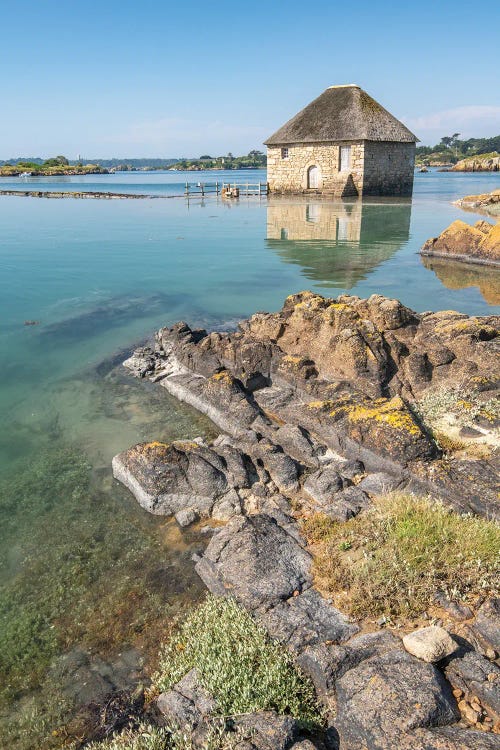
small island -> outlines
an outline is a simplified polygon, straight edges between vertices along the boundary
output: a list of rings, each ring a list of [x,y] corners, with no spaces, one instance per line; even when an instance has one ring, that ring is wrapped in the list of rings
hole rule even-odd
[[[84,164],[80,162],[72,165],[65,156],[60,155],[43,161],[39,160],[34,161],[28,160],[20,160],[13,164],[9,163],[3,163],[0,167],[0,176],[8,177],[25,176],[63,176],[94,174],[107,174],[109,170],[97,164]]]
[[[454,171],[470,172],[483,171],[498,171],[500,167],[500,136],[489,138],[472,138],[465,140],[459,140],[459,132],[449,136],[442,137],[440,142],[434,146],[417,146],[415,166],[420,169],[427,167],[437,167]]]

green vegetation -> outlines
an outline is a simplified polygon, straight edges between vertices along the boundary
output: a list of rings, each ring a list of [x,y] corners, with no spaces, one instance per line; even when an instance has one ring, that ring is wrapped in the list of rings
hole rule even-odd
[[[158,671],[152,678],[157,691],[164,691],[170,688],[194,667],[198,670],[201,683],[216,700],[221,712],[226,716],[268,709],[272,709],[281,714],[290,714],[308,728],[315,728],[322,722],[312,684],[297,670],[290,655],[284,647],[269,638],[265,630],[255,622],[251,616],[232,599],[209,596],[206,601],[191,613],[161,651]]]
[[[266,155],[262,151],[252,150],[245,156],[234,156],[230,153],[225,156],[212,157],[208,155],[203,155],[198,159],[181,159],[172,166],[172,169],[197,171],[202,170],[218,170],[222,169],[227,170],[265,168],[267,163]]]
[[[107,740],[87,745],[88,750],[194,750],[194,746],[188,731],[181,729],[172,729],[145,724],[141,724],[137,729],[127,729]],[[224,720],[214,721],[204,739],[203,750],[232,750],[240,745],[247,738],[242,731],[228,731]]]
[[[104,658],[115,653],[126,643],[140,647],[146,656],[154,651],[161,637],[181,608],[198,595],[197,589],[173,597],[169,590],[153,585],[144,586],[144,578],[153,581],[160,560],[165,559],[165,547],[148,523],[123,512],[118,499],[103,494],[82,451],[77,448],[58,447],[56,443],[52,449],[42,452],[31,462],[23,461],[0,484],[0,550],[0,569],[3,574],[0,584],[0,711],[4,716],[0,726],[0,747],[14,747],[18,750],[59,747],[65,732],[58,732],[71,717],[71,705],[63,700],[47,670],[57,655],[77,645]],[[171,575],[182,575],[173,569]]]
[[[158,692],[167,690],[182,679],[193,667],[197,669],[201,683],[217,701],[221,715],[212,717],[203,746],[207,750],[232,750],[251,737],[241,729],[235,729],[231,721],[232,717],[260,710],[274,710],[282,714],[290,714],[299,720],[306,729],[318,729],[322,724],[321,713],[315,697],[312,684],[299,673],[286,649],[270,639],[264,629],[232,599],[210,596],[190,613],[161,651],[158,671],[154,676],[151,697]],[[188,727],[158,727],[142,723],[137,727],[128,728],[107,740],[88,745],[89,750],[194,750]]]
[[[416,158],[417,164],[429,164],[433,162],[446,163],[455,163],[462,159],[477,156],[485,157],[498,156],[500,152],[500,135],[489,138],[472,138],[465,140],[459,140],[459,132],[450,136],[446,136],[442,138],[440,143],[433,146],[417,146],[416,151]]]
[[[334,599],[337,606],[358,618],[386,616],[396,622],[421,614],[430,605],[437,590],[443,590],[451,599],[464,598],[494,590],[497,583],[500,543],[500,524],[473,516],[462,516],[431,500],[395,493],[378,498],[372,509],[340,524],[321,514],[317,514],[304,522],[304,530],[313,550],[316,582],[319,588]]]

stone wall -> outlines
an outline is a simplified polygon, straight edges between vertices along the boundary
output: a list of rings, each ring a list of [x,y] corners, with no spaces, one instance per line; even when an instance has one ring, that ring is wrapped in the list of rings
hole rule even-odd
[[[288,145],[288,157],[282,158],[282,146],[269,146],[267,153],[267,172],[270,191],[277,193],[295,193],[312,192],[325,193],[343,197],[361,195],[411,195],[413,186],[415,143],[407,143],[359,141],[352,143],[347,142]],[[349,172],[339,172],[340,147],[344,145],[351,145],[351,163]],[[319,170],[319,182],[317,190],[308,190],[307,180],[308,168],[315,164]]]
[[[328,193],[340,196],[354,196],[362,193],[363,181],[363,170],[364,150],[362,142],[341,142],[337,143],[297,144],[287,146],[288,150],[288,158],[281,158],[281,146],[269,146],[267,153],[267,171],[269,185],[271,192],[285,192],[300,193],[308,190],[307,183],[307,175],[309,167],[315,165],[319,168],[319,183],[317,192]],[[340,146],[351,145],[351,166],[349,172],[339,172]]]
[[[364,145],[364,170],[363,195],[411,195],[413,188],[415,152],[415,143],[402,143],[366,141]]]

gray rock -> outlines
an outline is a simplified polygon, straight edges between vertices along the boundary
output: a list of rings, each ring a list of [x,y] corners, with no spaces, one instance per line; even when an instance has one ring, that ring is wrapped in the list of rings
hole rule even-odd
[[[195,509],[191,508],[186,508],[179,511],[175,514],[175,518],[180,527],[186,527],[193,523],[198,519],[198,515]]]
[[[409,653],[426,662],[437,662],[448,656],[458,649],[458,645],[444,628],[437,626],[429,626],[417,630],[405,635],[402,640],[405,648]]]
[[[245,391],[241,383],[225,370],[208,378],[183,373],[164,378],[161,383],[170,393],[181,401],[189,404],[202,413],[206,414],[214,423],[234,437],[240,439],[245,437],[247,431],[258,417],[262,416],[258,406]]]
[[[380,495],[395,490],[401,482],[401,479],[385,472],[376,472],[367,475],[357,486],[364,491],[373,495]]]
[[[156,357],[152,347],[141,347],[133,352],[132,356],[123,362],[124,367],[130,370],[136,377],[143,378],[153,375],[156,367]]]
[[[401,640],[387,630],[383,630],[357,637],[342,645],[334,645],[322,643],[306,647],[297,658],[297,662],[301,668],[311,679],[318,695],[327,705],[334,691],[335,682],[348,671],[358,666],[361,662],[374,656],[384,654],[396,650],[401,650]]]
[[[170,690],[159,695],[156,701],[156,706],[165,719],[173,725],[187,728],[194,729],[208,716],[214,713],[217,708],[217,703],[200,684],[197,669],[192,669]]]
[[[226,442],[217,448],[217,452],[226,464],[225,471],[229,485],[235,488],[248,488],[256,479],[256,472],[250,458],[235,446]]]
[[[253,609],[262,605],[270,605],[291,597],[295,591],[301,592],[311,586],[312,580],[310,569],[311,557],[305,549],[273,519],[265,515],[252,516],[254,517],[232,519],[227,526],[212,538],[203,556],[196,566],[196,570],[209,589],[216,594],[233,594],[246,608]]]
[[[336,469],[328,465],[324,468],[321,468],[309,476],[304,483],[304,489],[317,504],[322,507],[329,506],[335,494],[344,488],[344,481]]]
[[[498,750],[498,735],[456,726],[446,726],[433,729],[419,729],[406,738],[403,743],[399,742],[397,747],[403,750]]]
[[[497,654],[500,653],[500,597],[495,597],[488,600],[482,604],[477,613],[472,627],[475,633],[487,646],[494,650]]]
[[[295,492],[298,488],[298,481],[299,473],[297,464],[291,457],[284,453],[280,447],[267,440],[263,440],[258,443],[254,450],[254,454],[262,461],[264,467],[281,492]]]
[[[241,502],[238,493],[233,489],[214,503],[211,512],[211,517],[216,520],[223,521],[227,521],[237,515],[241,515]]]
[[[273,438],[283,449],[287,453],[296,460],[310,467],[315,467],[319,466],[319,457],[318,459],[319,446],[313,444],[313,440],[307,431],[298,426],[289,424],[279,427]]]
[[[323,506],[322,511],[331,518],[340,522],[344,522],[355,516],[370,505],[370,500],[367,494],[363,490],[356,486],[350,486],[335,494],[328,505]]]
[[[235,727],[244,733],[248,738],[249,745],[255,750],[287,750],[293,743],[299,733],[297,722],[290,716],[279,715],[273,711],[263,711],[237,717],[235,721]]]
[[[365,472],[365,467],[362,461],[358,460],[341,460],[331,462],[331,465],[345,478],[351,480],[363,475]]]
[[[461,648],[460,651],[450,657],[444,670],[446,677],[453,686],[460,689],[467,695],[476,696],[484,706],[497,716],[500,716],[500,668],[493,662],[480,655],[477,651]]]
[[[215,499],[229,490],[228,483],[224,472],[225,464],[215,451],[192,441],[178,441],[170,444],[155,442],[139,444],[115,456],[112,463],[114,477],[123,483],[134,495],[140,504],[149,512],[160,515],[168,515],[191,507],[201,515],[207,515]]]
[[[311,588],[299,595],[278,604],[270,610],[258,614],[259,619],[272,637],[287,645],[294,652],[299,653],[308,646],[326,641],[340,643],[347,640],[359,630],[355,624],[349,623],[347,617],[336,609],[315,590]]]
[[[459,720],[460,716],[449,685],[434,666],[420,661],[403,651],[395,650],[364,661],[357,667],[346,672],[336,683],[338,712],[336,724],[341,740],[342,750],[357,750],[364,747],[371,749],[399,747],[399,738],[417,727],[429,727],[450,724]]]

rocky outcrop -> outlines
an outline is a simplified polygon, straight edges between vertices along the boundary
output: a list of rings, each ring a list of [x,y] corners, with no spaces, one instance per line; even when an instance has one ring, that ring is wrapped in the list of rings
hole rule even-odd
[[[219,446],[169,447],[146,444],[124,452],[114,460],[114,471],[146,507],[160,513],[178,512],[189,494],[194,499],[193,512],[197,516],[210,515],[216,494],[244,490],[271,481],[282,494],[299,495],[343,520],[366,506],[367,498],[348,475],[340,487],[333,461],[359,461],[367,472],[386,475],[386,486],[410,486],[423,492],[431,491],[465,511],[494,512],[496,497],[490,480],[496,471],[483,462],[449,459],[441,463],[439,449],[419,415],[418,404],[422,397],[443,387],[475,387],[486,400],[498,393],[498,319],[471,317],[450,311],[418,315],[395,300],[375,295],[366,300],[344,295],[334,300],[307,292],[288,297],[280,313],[259,313],[242,322],[237,332],[226,333],[192,330],[185,322],[158,332],[155,345],[137,350],[125,364],[134,374],[158,382],[176,397],[209,416],[230,438],[233,460],[246,467],[246,480],[230,478],[228,459]],[[464,473],[474,474],[475,482],[463,484]],[[495,429],[495,420],[481,429]],[[228,500],[236,508],[233,493]]]
[[[226,433],[207,445],[204,440],[142,443],[114,457],[113,473],[150,513],[174,514],[181,525],[209,516],[219,522],[205,550],[195,557],[197,572],[213,595],[234,597],[277,640],[290,649],[303,672],[310,677],[324,706],[330,747],[428,750],[494,747],[486,735],[456,725],[465,715],[451,689],[480,691],[482,704],[493,712],[496,702],[488,665],[498,607],[495,601],[483,605],[472,622],[469,612],[458,612],[471,634],[464,652],[441,628],[426,628],[431,634],[413,634],[404,645],[398,636],[386,631],[357,635],[360,628],[314,589],[310,554],[302,538],[297,514],[320,511],[341,523],[368,508],[373,495],[398,486],[432,492],[461,511],[496,514],[495,467],[486,461],[444,458],[419,416],[417,406],[422,395],[444,383],[480,382],[488,394],[496,393],[498,319],[473,318],[453,312],[417,314],[397,302],[375,295],[367,300],[345,296],[331,300],[306,292],[288,298],[280,313],[255,315],[230,334],[197,331],[182,323],[158,333],[155,346],[138,349],[125,365],[138,376],[149,378],[209,416]],[[195,673],[191,673],[158,699],[157,707],[167,721],[189,724],[194,746],[201,746],[216,709],[214,699],[204,693]],[[235,719],[244,732],[253,727],[242,748],[312,748],[292,719],[265,712]]]
[[[500,266],[500,223],[494,226],[485,221],[479,221],[473,226],[457,219],[437,237],[427,240],[420,251],[423,256],[436,256],[478,264]]]
[[[500,171],[500,155],[494,154],[488,155],[480,155],[463,159],[457,162],[450,171],[469,172]]]
[[[494,190],[489,193],[467,196],[454,202],[454,204],[465,210],[472,211],[475,213],[482,213],[495,218],[500,216],[500,190]]]

